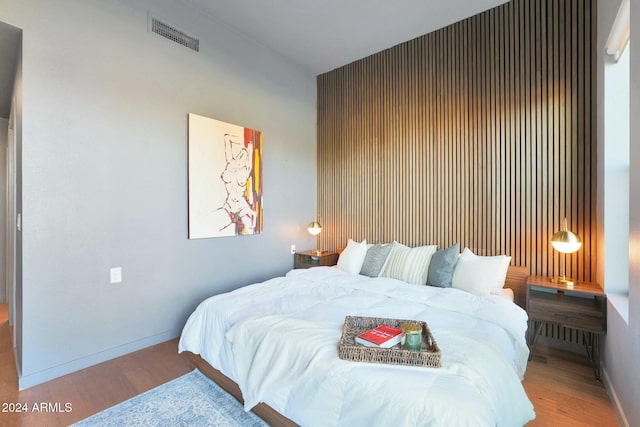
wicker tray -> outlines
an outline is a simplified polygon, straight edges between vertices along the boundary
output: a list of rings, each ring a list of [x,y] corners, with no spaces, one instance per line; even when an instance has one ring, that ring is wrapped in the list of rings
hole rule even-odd
[[[373,363],[396,364],[429,367],[441,367],[441,353],[433,336],[430,331],[426,322],[420,321],[365,317],[347,316],[344,323],[342,335],[338,345],[338,351],[340,359]],[[355,337],[365,331],[383,324],[399,328],[402,323],[415,323],[422,324],[422,346],[420,351],[402,349],[400,344],[390,348],[367,347],[356,343]]]

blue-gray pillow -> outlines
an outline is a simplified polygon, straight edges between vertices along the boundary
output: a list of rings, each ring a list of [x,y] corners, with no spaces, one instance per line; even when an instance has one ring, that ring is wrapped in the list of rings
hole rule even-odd
[[[427,281],[427,286],[432,286],[446,288],[452,286],[452,280],[455,267],[459,254],[459,244],[457,243],[446,249],[438,250],[432,257],[429,266]]]
[[[371,277],[378,277],[391,251],[393,244],[387,244],[385,245],[377,244],[372,246],[368,249],[361,269],[360,274]]]

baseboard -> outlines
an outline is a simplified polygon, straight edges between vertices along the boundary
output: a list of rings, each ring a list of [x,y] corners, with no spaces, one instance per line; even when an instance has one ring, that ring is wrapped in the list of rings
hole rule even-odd
[[[605,387],[612,401],[613,406],[621,426],[624,427],[631,427],[625,415],[622,407],[619,400],[609,376],[605,368],[601,364],[601,371],[604,382]]]
[[[179,336],[181,331],[170,331],[148,337],[96,353],[31,374],[19,376],[18,383],[19,389],[22,390],[80,370],[142,349],[148,347],[173,339]]]

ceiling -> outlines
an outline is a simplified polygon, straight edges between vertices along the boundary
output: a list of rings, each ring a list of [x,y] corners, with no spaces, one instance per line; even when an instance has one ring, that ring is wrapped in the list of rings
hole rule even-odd
[[[316,75],[329,71],[393,46],[441,28],[507,2],[506,0],[297,0],[187,0],[192,4],[241,33],[277,52]]]
[[[398,44],[412,39],[507,2],[506,0],[317,0],[186,0],[215,20],[223,23],[234,30],[276,52],[315,75],[324,73]],[[0,21],[0,117],[8,119],[13,81],[22,30]]]

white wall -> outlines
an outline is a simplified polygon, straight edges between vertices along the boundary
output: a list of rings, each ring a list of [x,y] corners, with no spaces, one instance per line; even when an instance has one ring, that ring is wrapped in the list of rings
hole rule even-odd
[[[246,39],[179,0],[20,0],[0,0],[0,20],[23,29],[22,80],[22,292],[21,387],[25,387],[178,335],[189,313],[202,298],[285,272],[293,265],[288,246],[313,247],[304,225],[315,217],[315,76],[306,74],[254,41]],[[257,236],[195,240],[187,240],[187,115],[191,112],[264,131],[264,233]],[[147,31],[147,10],[201,39],[199,54]],[[109,285],[109,268],[122,266],[123,284]]]
[[[630,260],[629,325],[627,329],[628,337],[628,351],[623,351],[615,362],[617,375],[624,388],[625,398],[625,412],[632,426],[640,426],[640,405],[638,405],[638,396],[640,396],[640,371],[637,364],[640,359],[640,188],[638,184],[640,180],[640,122],[638,118],[640,114],[640,2],[636,0],[631,0],[631,40],[635,42],[630,43],[631,61],[631,91],[630,95],[631,103],[630,113],[632,118],[630,133],[631,150],[630,161],[631,166],[630,179],[631,184],[630,197]]]
[[[629,274],[628,323],[620,309],[608,303],[606,344],[603,361],[604,379],[623,425],[640,426],[640,406],[637,401],[640,394],[640,372],[637,368],[637,363],[640,358],[640,188],[636,185],[629,185]],[[598,279],[607,288],[605,268],[604,243],[607,236],[604,226],[604,161],[603,157],[604,147],[604,69],[607,59],[604,55],[604,47],[621,1],[598,1],[598,45],[596,50],[598,54],[598,183],[599,187],[598,196],[599,245],[598,250]],[[640,122],[634,118],[640,117],[640,42],[633,42],[640,39],[640,3],[636,0],[631,0],[631,11],[630,78],[631,82],[630,105],[631,124],[630,129],[630,183],[640,182]]]

